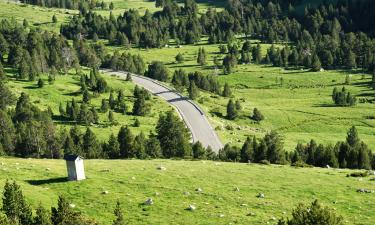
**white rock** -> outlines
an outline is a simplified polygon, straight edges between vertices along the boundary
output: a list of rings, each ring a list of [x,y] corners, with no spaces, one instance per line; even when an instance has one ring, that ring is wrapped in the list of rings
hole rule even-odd
[[[264,198],[266,196],[262,193],[260,193],[256,196],[259,198]]]
[[[102,194],[106,194],[105,195],[109,193],[107,190],[106,190],[102,192]]]
[[[166,169],[166,168],[162,166],[158,166],[157,169],[160,170],[165,171]]]
[[[195,191],[200,192],[204,191],[199,187],[195,189]]]
[[[224,217],[224,214],[219,214],[220,219],[221,218]]]
[[[70,203],[72,204],[69,204],[70,209],[71,208],[75,208],[76,206],[77,205]]]
[[[235,187],[234,190],[235,191],[237,192],[241,190],[237,187]]]
[[[152,205],[153,203],[153,199],[152,198],[148,198],[144,203],[146,205]]]
[[[182,193],[186,196],[190,195],[190,193],[185,191],[185,192]]]
[[[196,210],[196,206],[194,205],[189,205],[187,209],[188,210],[192,211]]]

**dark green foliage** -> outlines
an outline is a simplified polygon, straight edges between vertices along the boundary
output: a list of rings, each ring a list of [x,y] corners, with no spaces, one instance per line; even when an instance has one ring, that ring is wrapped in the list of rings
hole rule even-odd
[[[178,53],[175,58],[176,62],[181,63],[184,61],[184,58],[182,54],[180,53]]]
[[[348,132],[346,142],[337,142],[334,147],[330,146],[319,145],[312,139],[309,144],[306,145],[298,144],[292,158],[292,163],[299,162],[307,163],[307,164],[315,166],[324,167],[328,165],[335,168],[340,167],[340,168],[363,169],[371,169],[372,167],[371,163],[374,157],[370,149],[368,149],[367,145],[359,139],[357,131],[355,127],[352,127]]]
[[[85,134],[83,135],[82,142],[83,157],[88,158],[100,158],[102,154],[102,150],[100,145],[96,138],[95,134],[92,132],[90,128],[87,128]]]
[[[224,74],[228,74],[232,73],[234,68],[237,64],[237,57],[233,54],[230,53],[224,57],[222,65],[223,65],[223,70]]]
[[[131,73],[127,73],[126,80],[127,81],[132,81],[132,78]]]
[[[32,211],[29,205],[26,201],[21,189],[19,185],[18,185],[14,182],[12,183],[7,180],[4,187],[3,198],[2,197],[3,203],[2,210],[5,214],[10,222],[17,224],[32,224],[33,219],[32,216]]]
[[[167,81],[168,77],[169,77],[169,73],[166,67],[163,63],[158,61],[154,61],[148,66],[148,70],[145,72],[145,76],[161,81]]]
[[[108,120],[110,124],[113,124],[115,121],[114,115],[112,110],[109,110],[108,116]]]
[[[6,80],[6,75],[4,71],[3,65],[2,64],[0,59],[0,82],[4,82],[2,81]]]
[[[120,154],[121,158],[129,158],[134,157],[133,152],[134,147],[133,146],[134,137],[130,130],[127,126],[122,126],[118,134],[118,140],[120,148]]]
[[[345,89],[345,87],[342,88],[341,91],[337,90],[336,86],[333,90],[332,94],[332,98],[335,104],[335,105],[342,106],[354,106],[356,103],[356,97],[351,95],[351,93]]]
[[[321,67],[321,63],[319,57],[316,55],[314,55],[312,59],[312,71],[318,72],[319,70],[320,72]]]
[[[3,154],[11,155],[14,153],[13,151],[15,147],[16,141],[16,130],[14,126],[10,116],[4,111],[0,109],[0,155],[5,155]]]
[[[80,218],[78,213],[73,210],[69,205],[69,204],[68,200],[64,197],[63,196],[59,196],[58,203],[57,207],[52,207],[51,212],[51,219],[53,224],[58,225],[63,225],[78,224],[76,225],[82,224],[82,222]]]
[[[100,111],[104,113],[106,113],[107,112],[109,108],[109,104],[107,100],[106,99],[102,99],[101,104],[101,106]]]
[[[167,158],[176,157],[180,157],[189,156],[191,153],[191,147],[189,142],[190,136],[188,130],[185,126],[183,122],[177,116],[173,114],[173,111],[170,111],[165,114],[161,114],[156,128],[157,136],[158,140],[160,141],[160,145],[162,150],[163,156]]]
[[[117,51],[116,50],[112,56],[108,55],[105,58],[103,64],[102,62],[102,67],[114,69],[112,70],[120,70],[132,73],[140,74],[144,74],[145,70],[145,64],[141,56],[139,55],[132,55],[129,53],[123,53],[121,54]]]
[[[34,224],[37,225],[52,225],[50,216],[50,212],[43,207],[40,202],[40,204],[36,209],[36,215],[34,219]]]
[[[321,225],[345,225],[343,218],[341,216],[337,216],[334,210],[327,207],[322,206],[316,199],[310,206],[306,206],[302,204],[299,204],[296,209],[294,209],[292,213],[292,217],[286,220],[282,219],[276,224],[280,225]]]
[[[199,48],[198,52],[197,61],[198,64],[201,65],[201,66],[206,64],[206,56],[205,49],[203,48]]]
[[[53,23],[57,23],[57,19],[56,15],[53,15],[52,20]]]
[[[252,117],[250,118],[258,122],[262,121],[263,119],[264,121],[264,117],[260,111],[256,108],[254,108]]]
[[[231,98],[228,102],[227,107],[227,117],[229,120],[233,120],[238,117],[238,112],[236,108],[235,104]]]
[[[190,84],[188,89],[189,97],[190,99],[194,100],[198,98],[199,96],[199,90],[195,84],[196,83],[192,80],[191,82],[190,80]]]
[[[117,139],[113,133],[112,133],[109,138],[108,143],[105,144],[103,148],[103,151],[106,156],[112,159],[116,159],[120,158],[120,148],[119,143]]]
[[[0,109],[4,110],[9,106],[14,103],[15,103],[15,96],[13,94],[5,84],[4,82],[0,80]]]
[[[145,150],[147,155],[152,158],[158,158],[162,156],[162,152],[159,140],[158,139],[155,135],[151,133],[148,140],[146,142]]]
[[[230,87],[228,83],[225,83],[222,94],[223,97],[231,97],[232,95],[232,93]]]
[[[205,159],[206,157],[206,151],[205,149],[199,141],[195,143],[194,143],[192,147],[192,152],[194,160],[195,159]]]
[[[140,127],[140,120],[139,122],[138,118],[136,118],[133,125],[135,127]]]
[[[113,222],[112,224],[115,225],[124,225],[126,224],[125,221],[122,210],[121,205],[119,201],[120,200],[117,200],[116,207],[114,211],[114,214],[116,218]]]
[[[150,111],[150,105],[146,102],[146,98],[143,93],[144,93],[145,92],[141,92],[142,94],[139,95],[136,99],[133,106],[133,114],[139,116],[143,116],[147,115]]]

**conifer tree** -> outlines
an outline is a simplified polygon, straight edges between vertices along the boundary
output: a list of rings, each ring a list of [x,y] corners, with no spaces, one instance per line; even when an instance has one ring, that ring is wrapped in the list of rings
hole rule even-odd
[[[196,83],[192,80],[191,79],[190,84],[188,90],[189,94],[189,98],[193,100],[197,99],[197,98],[199,95],[199,90],[195,84]]]
[[[112,133],[109,138],[106,149],[106,153],[109,157],[113,159],[117,159],[120,158],[120,148],[119,143],[117,139],[113,133]]]
[[[321,67],[321,63],[319,57],[315,54],[312,59],[312,71],[318,72],[319,70],[320,72]]]
[[[205,49],[203,48],[199,48],[198,53],[197,59],[197,63],[202,66],[206,64],[206,56]]]
[[[131,153],[133,152],[133,145],[134,137],[130,130],[127,126],[122,126],[118,134],[118,140],[120,148],[120,154],[121,158],[129,158]]]
[[[37,225],[52,225],[51,221],[50,214],[42,205],[40,202],[39,205],[36,210],[36,215],[34,219],[34,224]]]
[[[254,108],[253,112],[252,119],[258,122],[259,122],[265,119],[264,118],[264,117],[260,111],[256,108]]]
[[[184,58],[182,54],[180,53],[178,53],[175,58],[176,62],[181,63],[184,61]]]
[[[223,90],[223,94],[222,92],[223,97],[230,97],[232,94],[230,87],[228,83],[225,83]]]
[[[236,107],[232,99],[231,98],[228,102],[227,107],[227,118],[231,120],[234,120],[238,115],[238,111],[237,113]]]
[[[125,221],[122,210],[121,205],[119,201],[120,200],[117,200],[116,207],[114,211],[114,214],[116,218],[113,222],[112,224],[115,225],[124,225],[126,224]]]

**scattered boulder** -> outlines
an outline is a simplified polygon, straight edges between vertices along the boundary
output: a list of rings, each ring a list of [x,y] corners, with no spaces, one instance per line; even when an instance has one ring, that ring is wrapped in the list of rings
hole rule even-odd
[[[357,189],[357,192],[360,193],[375,193],[373,192],[375,191],[366,189],[360,188],[362,189]]]
[[[240,190],[237,186],[236,188],[235,186],[234,191],[239,192]]]
[[[47,171],[50,171],[50,168],[46,168]]]
[[[244,203],[242,204],[240,205],[242,206],[246,206],[248,205]]]
[[[196,206],[194,205],[189,205],[187,209],[188,210],[192,211],[196,210]]]
[[[70,209],[71,208],[75,208],[76,206],[77,205],[70,203],[72,204],[69,204]]]
[[[106,190],[101,193],[105,195],[108,194],[110,193]]]
[[[222,218],[224,217],[224,214],[219,214],[219,217]]]
[[[199,192],[203,192],[203,190],[199,187],[195,189],[195,191],[201,193]]]
[[[159,192],[155,192],[155,196],[159,196],[161,194]]]
[[[368,174],[371,175],[375,175],[375,171],[369,171]]]
[[[246,215],[248,216],[256,216],[256,213],[252,212],[251,212]]]
[[[185,192],[182,193],[186,196],[190,195],[190,193],[185,191]]]
[[[153,199],[152,198],[148,198],[144,203],[146,205],[152,205],[153,203]]]
[[[332,168],[328,165],[326,165],[326,168],[328,169]]]
[[[263,193],[259,193],[257,196],[257,198],[265,198],[265,195]]]
[[[165,171],[166,169],[166,168],[160,165],[160,166],[157,167],[158,171],[159,170]]]

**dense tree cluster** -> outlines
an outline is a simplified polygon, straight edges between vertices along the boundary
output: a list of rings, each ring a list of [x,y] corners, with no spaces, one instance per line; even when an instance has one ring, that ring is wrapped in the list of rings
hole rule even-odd
[[[264,136],[262,139],[257,139],[254,137],[247,139],[241,148],[235,147],[228,144],[221,150],[219,152],[218,157],[220,160],[227,161],[253,162],[258,162],[256,163],[264,162],[280,164],[287,164],[287,155],[284,150],[282,138],[277,132],[272,131]]]
[[[40,31],[32,29],[30,30],[20,25],[14,20],[2,20],[0,23],[0,62],[5,63],[9,66],[17,69],[17,79],[22,79],[35,80],[40,73],[49,73],[54,76],[58,71],[65,72],[70,68],[79,64],[79,60],[74,50],[69,45],[67,41],[63,36]]]
[[[145,64],[141,56],[139,55],[132,55],[129,53],[123,53],[121,54],[117,51],[115,51],[113,55],[107,55],[104,60],[101,66],[105,68],[109,68],[113,70],[120,70],[138,74],[144,74],[145,70]]]
[[[167,81],[169,77],[169,72],[167,68],[162,62],[158,61],[153,61],[152,63],[148,65],[148,69],[145,73],[144,75],[153,79],[155,79],[161,81]]]
[[[53,8],[51,7],[58,8],[75,9],[84,10],[86,11],[90,9],[108,9],[108,7],[107,3],[103,1],[89,0],[21,0],[22,3],[30,4],[39,6],[44,7]],[[113,9],[113,4],[111,1],[112,7],[112,8],[110,7],[111,11]]]
[[[375,156],[363,141],[360,140],[358,133],[355,127],[352,127],[348,132],[347,137],[345,142],[339,142],[334,146],[329,145],[325,146],[321,144],[317,144],[313,139],[306,145],[298,144],[295,151],[291,156],[291,162],[295,164],[305,163],[311,165],[320,167],[324,167],[328,165],[332,167],[339,168],[364,169],[368,169],[375,168]]]
[[[184,88],[188,88],[190,89],[191,84],[194,83],[194,85],[203,90],[211,92],[217,94],[222,94],[220,88],[221,90],[221,87],[218,81],[216,76],[212,75],[205,75],[198,71],[190,73],[187,74],[183,69],[178,69],[180,70],[175,70],[171,81],[174,86],[177,90],[181,90]]]
[[[338,88],[336,86],[333,90],[332,95],[332,100],[334,101],[335,105],[342,106],[352,106],[356,104],[356,97],[352,95],[351,94],[349,91],[348,92],[344,86],[341,90],[336,89]]]

